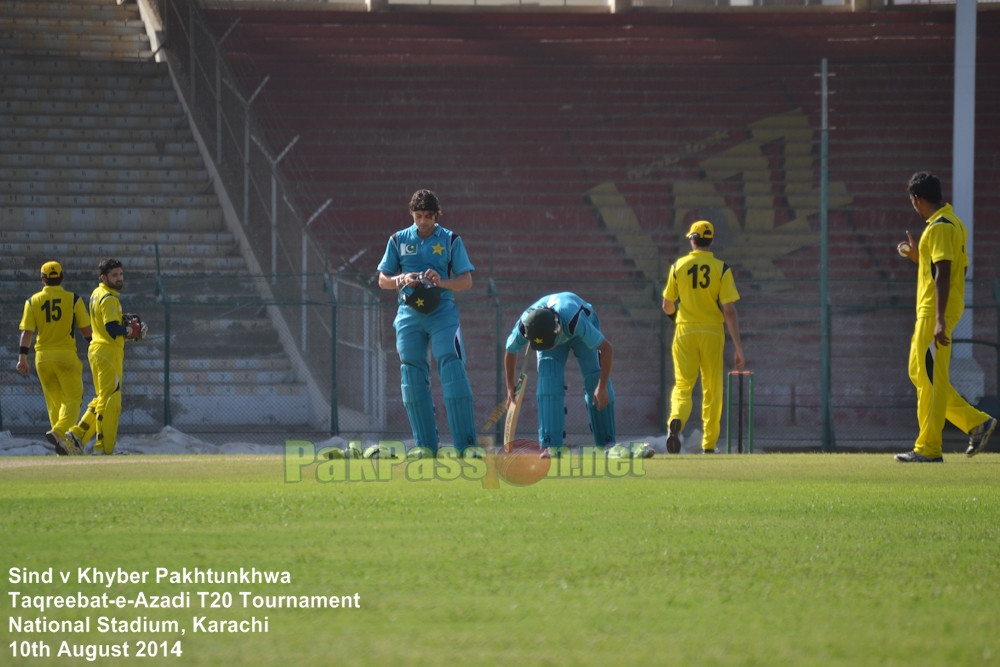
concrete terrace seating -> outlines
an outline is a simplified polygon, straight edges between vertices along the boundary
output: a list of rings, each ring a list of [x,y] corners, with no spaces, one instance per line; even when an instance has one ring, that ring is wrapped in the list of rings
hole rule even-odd
[[[136,5],[122,6],[102,0],[82,0],[43,2],[27,0],[8,0],[3,9],[3,22],[0,26],[0,50],[4,55],[30,58],[47,57],[113,59],[149,59],[152,54]]]
[[[306,386],[295,375],[263,308],[233,234],[225,227],[220,207],[165,65],[152,62],[149,41],[135,4],[118,5],[112,0],[6,0],[0,6],[0,230],[0,317],[16,326],[25,297],[41,287],[36,275],[42,262],[58,258],[67,272],[66,288],[87,297],[96,283],[96,264],[105,256],[121,257],[127,274],[122,304],[141,314],[151,330],[147,340],[130,346],[126,355],[123,430],[155,431],[163,426],[167,313],[155,280],[158,268],[164,275],[170,299],[170,395],[174,426],[191,431],[210,429],[255,430],[305,424],[310,420]],[[4,427],[41,435],[46,418],[37,379],[23,380],[11,371],[2,388]],[[15,337],[4,337],[3,355],[13,357]],[[85,402],[93,394],[90,375],[85,363]]]
[[[335,253],[370,247],[358,269],[372,272],[388,233],[405,224],[404,202],[415,187],[433,187],[443,198],[449,223],[465,238],[481,271],[489,265],[509,304],[526,303],[592,273],[635,278],[639,287],[626,290],[614,280],[577,283],[604,310],[625,315],[608,319],[612,338],[655,333],[655,322],[642,321],[636,300],[656,314],[653,293],[662,280],[634,250],[645,247],[667,264],[687,247],[680,235],[690,215],[723,216],[717,252],[733,264],[744,294],[741,315],[751,365],[761,364],[763,396],[817,395],[817,311],[777,311],[769,306],[779,277],[790,287],[815,291],[818,255],[819,68],[827,57],[832,76],[830,154],[831,205],[830,272],[835,279],[909,279],[893,249],[902,231],[916,225],[902,191],[910,172],[929,167],[949,181],[953,29],[948,13],[905,12],[724,14],[650,13],[611,16],[556,13],[375,13],[233,9],[206,12],[218,35],[241,18],[225,43],[227,58],[246,90],[270,75],[256,108],[276,147],[298,134],[304,139],[285,163],[307,202],[333,197],[339,215],[316,220]],[[995,64],[1000,53],[1000,11],[979,13],[980,55],[977,161],[979,220],[998,213],[995,155],[1000,154],[1000,85]],[[839,384],[853,395],[853,377],[897,352],[886,337],[858,336],[866,321],[848,319],[834,332]],[[653,390],[648,339],[624,345],[616,360],[619,391]],[[595,212],[594,189],[605,185],[620,194],[634,221],[616,219],[617,209]],[[981,222],[975,240],[978,257],[998,257],[997,235]],[[900,373],[888,390],[910,401],[908,380]],[[857,286],[834,293],[843,305],[861,299]],[[647,416],[656,412],[650,391],[634,398]],[[488,338],[463,314],[466,337]],[[490,387],[493,368],[487,364],[473,370]],[[794,360],[778,369],[762,367],[777,358]],[[889,312],[884,327],[900,325],[896,312]],[[486,300],[485,290],[461,298]]]

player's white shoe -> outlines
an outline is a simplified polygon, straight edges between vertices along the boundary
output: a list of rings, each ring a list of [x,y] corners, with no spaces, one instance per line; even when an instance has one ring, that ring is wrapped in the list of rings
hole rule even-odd
[[[63,437],[53,430],[49,430],[45,435],[47,441],[54,446],[57,455],[63,456],[70,455],[71,452],[69,450],[66,442]]]
[[[986,446],[990,437],[997,427],[998,420],[991,417],[971,431],[969,435],[969,445],[966,451],[967,457],[971,457],[981,452]]]
[[[632,444],[631,449],[631,458],[652,458],[655,453],[648,443],[642,442],[637,442]]]
[[[67,449],[71,455],[85,455],[85,450],[83,444],[77,436],[71,431],[67,431],[66,436],[66,441]]]
[[[627,446],[616,444],[605,449],[607,459],[612,459],[631,458],[631,451]]]
[[[434,454],[429,448],[420,446],[413,446],[407,453],[407,459],[414,459],[433,458]]]

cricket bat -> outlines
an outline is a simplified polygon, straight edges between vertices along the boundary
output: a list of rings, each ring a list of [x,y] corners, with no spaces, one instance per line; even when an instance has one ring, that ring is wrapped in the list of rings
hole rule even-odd
[[[515,385],[515,398],[513,403],[508,407],[505,420],[503,445],[506,447],[508,443],[512,442],[515,438],[517,423],[526,387],[527,372],[527,364],[532,351],[529,345],[526,352],[517,381]]]
[[[498,403],[488,418],[482,429],[484,433],[489,432],[491,428],[493,428],[506,411],[507,407],[507,401],[506,398]]]

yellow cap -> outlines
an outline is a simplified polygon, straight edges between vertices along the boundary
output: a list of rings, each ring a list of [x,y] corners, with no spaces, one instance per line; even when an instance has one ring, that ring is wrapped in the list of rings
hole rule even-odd
[[[62,276],[63,270],[60,264],[55,261],[50,261],[43,264],[41,268],[41,276],[47,278],[58,278]]]
[[[714,238],[714,229],[713,224],[705,220],[699,220],[692,224],[686,238],[690,238],[696,236],[703,239],[710,239]]]

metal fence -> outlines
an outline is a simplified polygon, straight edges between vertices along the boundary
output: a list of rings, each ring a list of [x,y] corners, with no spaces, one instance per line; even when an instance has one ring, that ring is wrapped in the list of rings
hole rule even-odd
[[[288,437],[341,435],[346,438],[407,438],[409,430],[401,403],[391,320],[395,312],[394,294],[372,292],[368,278],[354,275],[354,269],[329,265],[325,250],[313,237],[308,225],[329,203],[312,202],[316,209],[302,212],[277,168],[294,150],[294,142],[275,151],[266,146],[251,114],[256,93],[241,94],[192,0],[159,0],[157,7],[169,45],[171,67],[222,190],[225,214],[251,267],[248,275],[186,276],[159,274],[127,285],[122,301],[143,315],[153,333],[126,351],[123,432],[153,432],[165,426],[221,438],[273,442]],[[915,432],[914,395],[905,370],[913,312],[913,283],[908,281],[832,281],[828,295],[821,295],[818,281],[748,281],[736,276],[743,298],[738,304],[748,365],[756,374],[756,449],[819,449],[824,410],[830,409],[837,447],[862,448],[911,443]],[[592,302],[615,349],[616,412],[620,437],[662,435],[673,374],[669,353],[672,326],[659,311],[659,285],[643,282],[591,281],[556,277],[529,284],[481,269],[473,289],[458,296],[478,419],[484,419],[503,395],[501,365],[503,341],[522,309],[541,294],[573,290]],[[970,283],[969,323],[956,334],[952,381],[968,398],[997,414],[997,342],[1000,338],[1000,291],[995,280]],[[37,379],[22,379],[10,368],[0,369],[0,429],[39,434],[47,430]],[[572,368],[567,371],[567,433],[573,444],[588,444],[587,423],[580,378]],[[0,295],[9,313],[38,285],[36,281]],[[823,345],[821,303],[829,304],[829,351]],[[535,420],[533,403],[527,400],[521,419],[528,434]],[[825,354],[833,377],[827,392],[820,379]],[[443,407],[436,378],[432,387],[443,431]],[[685,431],[690,438],[698,428],[696,416]]]
[[[394,293],[372,294],[367,287],[342,280],[324,283],[324,275],[226,275],[186,285],[179,276],[126,284],[123,305],[142,314],[151,331],[146,340],[127,347],[123,391],[122,433],[151,433],[167,426],[205,438],[279,444],[286,438],[341,436],[348,439],[409,438],[409,428],[399,395],[399,374],[391,322],[396,310]],[[819,378],[822,356],[817,285],[777,281],[740,284],[743,297],[738,305],[748,368],[755,372],[755,435],[757,451],[820,449],[823,402],[831,404],[837,449],[848,450],[908,445],[915,434],[915,396],[905,371],[912,320],[912,283],[902,281],[880,286],[877,293],[863,293],[860,283],[835,283],[831,290],[831,391],[825,398]],[[549,292],[571,289],[590,298],[615,349],[614,379],[619,437],[662,436],[673,375],[669,349],[673,326],[658,312],[658,287],[643,283],[561,282],[557,278],[543,286]],[[478,276],[474,289],[458,294],[469,375],[475,389],[477,418],[482,422],[503,396],[502,344],[523,308],[525,285],[497,277]],[[967,313],[971,326],[955,334],[952,383],[974,403],[997,414],[1000,289],[995,280],[972,284],[973,304]],[[10,365],[0,370],[0,429],[39,435],[48,428],[37,378],[21,379]],[[590,444],[581,378],[572,361],[567,369],[567,437],[570,444]],[[280,309],[284,321],[301,323],[290,336],[310,366],[307,375],[294,365],[266,310]],[[537,424],[531,392],[522,412],[522,433],[529,436]],[[443,440],[448,441],[439,382],[433,373],[432,387]],[[622,294],[646,294],[648,309],[623,308]],[[686,436],[698,437],[698,395]],[[0,303],[6,310],[22,302],[16,294],[3,294]],[[950,447],[959,449],[965,436],[949,432]],[[87,369],[84,402],[93,396]],[[36,288],[34,281],[24,284],[24,296]]]
[[[364,287],[341,276],[339,267],[331,266],[326,247],[315,239],[309,226],[331,201],[317,203],[315,210],[302,210],[303,200],[296,197],[279,166],[294,147],[297,137],[284,147],[269,147],[253,113],[253,104],[266,79],[261,81],[257,91],[241,91],[198,7],[192,0],[158,0],[153,7],[171,70],[219,192],[228,226],[238,239],[241,251],[254,274],[252,294],[262,302],[297,377],[306,384],[312,398],[308,412],[308,423],[335,434],[340,428],[337,403],[378,416],[372,391],[350,391],[347,399],[338,401],[336,375],[329,370],[338,357],[336,350],[340,345],[354,353],[339,355],[345,364],[370,379],[381,377],[374,370],[380,362],[378,350],[366,348],[372,326],[372,296]],[[165,304],[184,303],[185,285],[174,288],[159,277]],[[339,309],[337,303],[342,299],[358,308]]]
[[[254,442],[294,433],[326,436],[345,430],[377,430],[385,420],[384,387],[379,346],[380,308],[367,287],[321,274],[230,274],[130,276],[121,297],[124,309],[141,315],[150,332],[143,341],[127,343],[124,366],[122,432],[149,433],[170,426],[185,431]],[[44,403],[37,377],[21,378],[11,366],[0,370],[0,429],[37,436],[48,430]],[[0,312],[18,316],[25,297],[37,290],[37,279],[8,282],[9,289],[0,298]],[[84,361],[84,407],[94,394],[83,341],[77,350]],[[88,297],[89,286],[71,284],[70,288]]]

